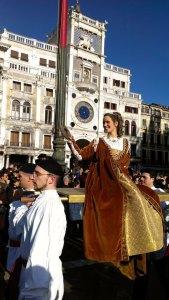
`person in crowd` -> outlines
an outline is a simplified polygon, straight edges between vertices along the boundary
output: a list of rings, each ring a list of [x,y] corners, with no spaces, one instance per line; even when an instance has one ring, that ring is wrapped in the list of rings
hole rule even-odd
[[[20,261],[22,265],[19,288],[19,300],[29,299],[58,300],[62,299],[63,295],[63,284],[62,265],[59,257],[60,257],[63,247],[66,228],[66,219],[63,205],[62,204],[57,192],[57,183],[59,178],[62,174],[62,168],[53,158],[49,158],[46,160],[38,161],[34,173],[33,178],[34,188],[41,192],[41,193],[29,209],[26,215],[21,244],[21,257]]]
[[[155,174],[151,171],[146,171],[142,172],[142,173],[140,177],[140,180],[141,184],[148,187],[156,192],[163,192],[165,191],[161,188],[157,187],[154,186],[155,178]]]
[[[167,176],[166,179],[166,183],[165,188],[168,193],[169,191],[169,176]]]
[[[4,274],[4,272],[6,265],[6,248],[8,241],[8,230],[7,226],[8,212],[8,208],[7,189],[9,182],[8,174],[8,170],[6,169],[4,169],[0,171],[0,266],[1,274]]]
[[[75,178],[73,182],[73,187],[76,188],[80,188],[80,180],[79,180]]]
[[[67,188],[69,188],[71,185],[71,181],[69,176],[67,175],[66,174],[63,178],[63,183],[62,187]]]
[[[9,244],[7,262],[7,271],[12,272],[16,260],[20,255],[20,243],[21,237],[23,230],[23,221],[25,214],[35,195],[34,191],[34,187],[32,177],[35,168],[35,164],[24,164],[20,169],[19,174],[20,188],[22,188],[22,194],[20,191],[20,194],[18,198],[18,200],[14,201],[11,202],[9,212],[9,227],[8,231],[9,235]],[[26,198],[24,197],[29,197],[30,201],[31,202],[23,203],[22,200]],[[15,194],[15,199],[17,199],[16,196]]]
[[[140,184],[140,177],[139,176],[135,176],[133,180],[135,183],[136,184]]]
[[[5,274],[5,269],[6,251],[6,236],[4,236],[5,230],[4,232],[5,226],[5,221],[6,209],[3,204],[0,204],[0,299],[4,299],[4,294],[5,286],[6,286],[4,278]]]
[[[87,146],[82,149],[79,148],[70,132],[66,127],[61,128],[61,132],[68,141],[69,147],[78,160],[90,160],[91,162],[89,171],[87,177],[85,189],[85,200],[83,220],[84,228],[84,234],[85,254],[87,258],[101,262],[110,262],[117,267],[126,276],[131,279],[135,279],[136,273],[134,267],[138,262],[138,255],[158,250],[163,247],[163,232],[161,211],[158,196],[151,190],[145,187],[135,185],[128,174],[128,168],[130,161],[130,147],[127,139],[122,137],[123,120],[121,116],[117,111],[112,114],[108,113],[104,115],[103,124],[105,135],[98,139],[93,141]],[[142,270],[144,273],[144,259],[141,260],[139,255],[139,262],[142,262]],[[156,229],[152,225],[156,221]]]
[[[163,300],[167,300],[169,297],[168,289],[169,271],[169,258],[165,255],[167,247],[169,243],[168,236],[169,228],[167,220],[169,219],[169,201],[162,201],[161,206],[164,218],[164,247],[158,251],[148,254],[147,259],[148,259],[148,263],[147,290],[146,300],[157,299]],[[145,170],[141,175],[140,180],[142,185],[146,186],[153,190],[157,193],[165,193],[164,189],[155,186],[155,181],[156,177],[154,173],[154,172]],[[162,179],[158,179],[158,181],[160,180]]]
[[[86,169],[84,170],[82,170],[80,176],[80,187],[84,188],[85,186],[86,181],[88,172],[90,170]]]
[[[10,181],[9,182],[9,177],[8,170],[6,169],[2,170],[0,172],[0,198],[1,204],[6,204],[7,200],[6,192],[8,185]]]
[[[166,183],[166,181],[165,177],[161,177],[160,179],[155,179],[155,186],[158,188],[165,189]]]
[[[74,178],[78,180],[80,180],[80,176],[82,175],[83,170],[84,169],[79,167],[81,166],[76,166],[78,167],[74,167],[74,169],[72,171],[74,175]]]

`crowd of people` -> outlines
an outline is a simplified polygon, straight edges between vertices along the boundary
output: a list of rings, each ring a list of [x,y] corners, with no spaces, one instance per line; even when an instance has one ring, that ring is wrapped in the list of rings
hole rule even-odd
[[[84,250],[86,258],[101,263],[107,263],[135,284],[130,298],[126,298],[125,290],[121,289],[117,290],[117,299],[145,299],[149,300],[153,299],[164,300],[168,298],[167,284],[169,277],[168,255],[169,235],[169,198],[160,203],[158,193],[169,192],[169,180],[167,175],[154,174],[148,170],[143,170],[135,172],[129,167],[130,161],[130,146],[128,140],[122,136],[122,127],[123,121],[120,113],[104,114],[103,125],[106,134],[98,139],[94,140],[87,146],[80,150],[73,137],[67,128],[62,129],[62,133],[77,161],[90,161],[90,166],[84,170],[76,165],[71,171],[67,169],[64,175],[60,165],[52,158],[45,155],[40,155],[35,164],[11,165],[6,169],[0,170],[0,273],[3,280],[5,269],[9,276],[5,296],[7,300],[23,300],[28,299],[59,300],[63,299],[63,278],[60,257],[63,247],[66,228],[66,217],[64,208],[57,192],[57,187],[70,188],[85,188],[85,200],[83,212],[83,228]],[[157,298],[155,278],[160,284],[164,295]],[[139,290],[142,294],[141,298],[137,295]]]
[[[56,189],[59,179],[63,174],[61,166],[51,157],[45,157],[45,159],[38,159],[35,164],[26,164],[19,166],[11,166],[6,170],[2,170],[0,179],[1,183],[0,197],[1,201],[1,206],[0,251],[1,249],[0,258],[1,285],[4,283],[3,278],[5,274],[8,274],[7,286],[1,286],[1,294],[5,289],[5,295],[1,295],[1,299],[15,300],[32,299],[62,299],[63,295],[63,284],[62,265],[60,259],[64,242],[64,238],[66,230],[66,217],[63,206]]]
[[[133,170],[132,173],[132,177],[133,181],[137,184],[143,183],[149,186],[149,183],[153,181],[153,183],[156,188],[164,190],[168,192],[169,190],[169,175],[161,173],[156,172],[158,171],[152,170],[146,170],[142,169],[140,172],[140,170],[135,172]],[[147,173],[150,174],[146,176],[146,174],[141,174],[144,172],[142,171],[146,171],[143,173]]]

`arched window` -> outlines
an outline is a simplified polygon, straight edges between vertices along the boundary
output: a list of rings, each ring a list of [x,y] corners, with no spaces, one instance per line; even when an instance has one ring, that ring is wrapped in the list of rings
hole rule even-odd
[[[129,121],[127,119],[125,122],[125,135],[129,135]]]
[[[45,124],[52,124],[52,107],[50,106],[46,106],[45,113]]]
[[[131,126],[131,136],[136,136],[136,125],[135,121],[132,121]]]
[[[12,105],[12,118],[15,119],[20,119],[20,102],[17,100],[13,100]]]
[[[25,101],[23,104],[23,108],[22,119],[25,120],[30,120],[31,106],[29,102]]]

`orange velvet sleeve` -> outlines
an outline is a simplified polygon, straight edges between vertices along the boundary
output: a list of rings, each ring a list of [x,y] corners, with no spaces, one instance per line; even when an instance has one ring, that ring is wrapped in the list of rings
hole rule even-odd
[[[75,149],[78,153],[80,155],[81,155],[83,160],[88,160],[92,159],[93,156],[95,152],[94,147],[94,141],[93,141],[88,145],[85,147],[81,149],[79,147],[75,141],[72,142]]]

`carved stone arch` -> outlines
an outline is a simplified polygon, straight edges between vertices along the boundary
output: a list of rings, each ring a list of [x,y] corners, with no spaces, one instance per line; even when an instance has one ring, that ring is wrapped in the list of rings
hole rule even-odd
[[[128,136],[129,134],[129,121],[127,119],[125,122],[125,135]]]
[[[131,123],[131,136],[136,136],[136,123],[137,122],[133,121]]]
[[[25,120],[29,121],[31,117],[31,106],[30,102],[25,100],[23,103],[22,119]]]
[[[79,148],[83,148],[89,144],[90,142],[88,140],[84,139],[80,139],[76,141],[76,142],[79,147]]]
[[[52,124],[52,106],[51,105],[47,105],[45,108],[45,124]]]
[[[20,119],[20,101],[16,99],[13,99],[12,104],[11,115],[12,119]]]

